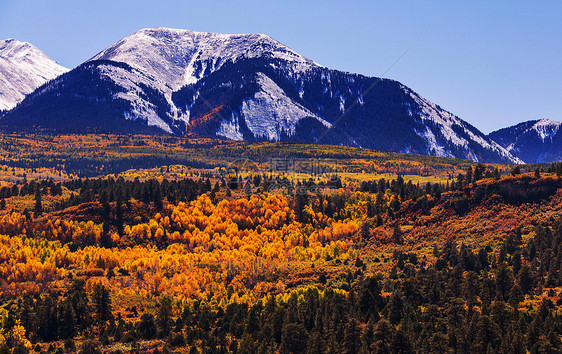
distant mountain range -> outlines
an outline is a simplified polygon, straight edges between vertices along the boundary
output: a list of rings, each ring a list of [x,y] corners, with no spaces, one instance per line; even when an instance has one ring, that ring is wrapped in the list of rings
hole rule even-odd
[[[490,133],[489,137],[505,148],[511,153],[519,158],[526,163],[537,163],[562,161],[562,132],[560,129],[562,123],[546,119],[534,120],[525,122]]]
[[[0,40],[0,111],[9,110],[16,106],[27,95],[46,82],[55,78],[69,70],[61,66],[54,61],[33,45],[13,39]]]
[[[422,97],[399,82],[329,69],[308,59],[266,35],[256,34],[230,35],[161,28],[152,28],[139,31],[114,44],[69,72],[61,67],[57,77],[40,86],[0,119],[0,125],[13,129],[36,126],[66,132],[150,133],[194,137],[220,137],[233,140],[303,142],[355,146],[379,150],[461,158],[486,162],[522,163],[519,152],[502,143],[494,141],[494,133],[487,136],[471,125]],[[9,64],[2,64],[0,71],[9,71]]]

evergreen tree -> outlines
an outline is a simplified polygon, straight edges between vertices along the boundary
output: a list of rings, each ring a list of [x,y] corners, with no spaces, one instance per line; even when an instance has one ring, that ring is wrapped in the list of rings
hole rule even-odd
[[[359,322],[355,318],[351,317],[348,321],[345,328],[345,333],[344,344],[345,352],[350,354],[354,354],[359,352],[361,345],[361,330]]]
[[[302,324],[292,323],[288,323],[283,326],[282,342],[282,346],[287,349],[288,352],[293,353],[298,353],[303,351],[308,341],[308,334],[306,330]]]
[[[392,324],[396,325],[401,322],[402,317],[404,304],[402,298],[399,293],[394,292],[391,297],[388,304],[388,319]]]
[[[410,339],[405,331],[400,327],[395,333],[392,339],[390,346],[392,353],[409,354],[413,354],[414,352]]]
[[[394,329],[392,325],[385,319],[380,319],[377,323],[374,329],[373,334],[373,342],[371,346],[372,353],[381,354],[391,354],[391,348],[392,339],[394,335]]]
[[[163,297],[160,302],[160,305],[158,309],[156,320],[157,325],[159,330],[159,333],[161,338],[165,337],[169,335],[172,327],[173,322],[172,315],[172,299],[169,297]]]
[[[73,338],[77,333],[76,328],[77,330],[76,314],[72,305],[70,301],[66,301],[62,307],[62,314],[61,318],[62,318],[60,331],[60,335],[61,339]]]
[[[153,198],[155,208],[158,212],[162,211],[163,207],[163,198],[161,193],[160,186],[157,182],[156,184],[153,195],[154,195]]]
[[[141,317],[141,319],[138,325],[137,330],[140,337],[144,339],[151,339],[155,337],[157,333],[157,328],[155,322],[154,316],[149,313],[144,313]]]
[[[92,295],[92,300],[97,320],[102,323],[108,321],[112,318],[111,307],[111,300],[109,291],[104,285],[100,284],[95,284]]]
[[[123,200],[123,194],[121,189],[119,189],[117,193],[116,208],[116,225],[119,236],[122,237],[124,236],[124,221]]]
[[[39,187],[36,188],[35,197],[34,216],[37,217],[41,215],[43,211],[42,203],[42,199],[41,190]]]
[[[472,166],[467,167],[466,180],[467,185],[473,182],[473,170]]]

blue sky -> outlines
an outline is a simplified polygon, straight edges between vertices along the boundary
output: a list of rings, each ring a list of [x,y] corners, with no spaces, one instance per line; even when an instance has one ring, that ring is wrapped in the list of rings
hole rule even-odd
[[[81,1],[53,0],[0,0],[0,38],[14,38],[34,44],[64,66],[73,67],[88,59],[104,48],[139,29],[147,27],[170,27],[212,32],[233,33],[261,32],[271,36],[311,59],[327,67],[374,76],[384,76],[399,81],[487,133],[496,129],[530,119],[548,118],[562,121],[562,1],[556,1],[414,1],[321,1],[309,0],[263,1],[183,0],[172,1],[112,0]],[[396,64],[391,66],[410,46],[411,48]]]

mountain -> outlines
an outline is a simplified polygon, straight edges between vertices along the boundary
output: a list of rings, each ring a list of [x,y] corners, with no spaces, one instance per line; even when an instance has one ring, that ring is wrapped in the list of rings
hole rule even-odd
[[[399,82],[333,70],[315,63],[268,36],[259,34],[230,35],[158,28],[140,30],[107,48],[82,65],[39,88],[0,121],[1,125],[13,127],[37,126],[71,132],[141,132],[162,133],[193,137],[221,137],[234,140],[304,142],[355,146],[380,150],[462,158],[478,161],[518,163],[518,159],[469,124],[422,97]]]
[[[281,59],[294,64],[299,64],[304,71],[309,67],[318,65],[268,36],[261,34],[253,34],[231,35],[215,33],[208,33],[162,28],[152,28],[138,31],[104,50],[90,60],[109,60],[131,64],[160,81],[169,85],[172,90],[176,90],[187,84],[193,84],[199,79],[219,69],[225,62],[234,62],[247,58],[272,58]]]
[[[533,163],[554,162],[562,160],[562,133],[560,129],[562,122],[546,119],[540,120],[532,120],[492,132],[487,136],[505,148],[511,153],[527,163]]]
[[[14,107],[27,95],[46,82],[55,78],[68,70],[58,64],[37,48],[29,43],[18,41],[14,39],[0,40],[0,111],[8,110]]]

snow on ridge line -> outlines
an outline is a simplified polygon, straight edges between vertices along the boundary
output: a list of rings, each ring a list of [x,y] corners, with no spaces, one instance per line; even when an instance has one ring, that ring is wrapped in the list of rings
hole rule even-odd
[[[419,117],[423,120],[428,120],[435,123],[441,127],[441,133],[446,140],[457,146],[468,147],[468,141],[456,134],[452,127],[455,125],[461,126],[461,120],[448,113],[444,118],[437,109],[436,105],[404,86],[402,87],[416,103],[421,109],[418,113]]]
[[[8,110],[13,108],[29,94],[48,81],[55,78],[70,70],[57,63],[36,47],[29,43],[19,41],[15,39],[0,40],[0,110]]]
[[[469,148],[469,141],[456,133],[453,129],[454,125],[460,128],[473,141],[486,150],[495,152],[514,163],[520,164],[524,162],[513,155],[507,150],[493,141],[489,142],[483,138],[483,134],[478,135],[468,128],[461,119],[446,111],[439,109],[436,104],[429,101],[402,84],[402,89],[413,99],[420,109],[417,113],[422,121],[427,120],[432,122],[441,127],[440,132],[447,141],[457,146],[467,149]],[[438,144],[432,131],[428,136],[429,127],[426,132],[415,131],[417,135],[423,138],[436,153],[445,153],[440,149],[445,149]],[[408,106],[409,114],[413,115],[411,110]],[[475,157],[470,159],[476,159]]]
[[[205,74],[205,70],[212,72],[217,70],[228,61],[234,62],[242,58],[269,57],[285,60],[292,63],[297,69],[302,71],[317,64],[270,37],[263,34],[226,34],[207,32],[196,32],[188,30],[161,28],[147,28],[138,31],[112,45],[89,60],[104,59],[123,62],[149,73],[156,78],[170,85],[173,91],[177,90],[187,84],[193,84]]]
[[[146,28],[138,31],[112,45],[96,55],[89,60],[104,59],[123,62],[149,73],[156,78],[165,83],[169,84],[174,91],[187,84],[193,84],[205,74],[205,70],[215,71],[228,61],[234,62],[242,58],[271,57],[284,60],[293,64],[297,70],[303,71],[311,67],[319,65],[272,38],[262,34],[225,34],[206,32],[196,32],[188,30],[161,28]]]
[[[315,63],[318,67],[320,65],[307,58],[270,36],[262,33],[250,33],[228,34],[213,32],[202,32],[183,29],[177,29],[162,27],[155,27],[153,28],[146,28],[138,31],[135,33],[143,33],[148,35],[159,34],[166,32],[178,35],[189,35],[200,39],[215,38],[223,40],[241,39],[243,38],[252,39],[258,41],[263,40],[277,45],[281,48],[285,49],[296,58],[302,59],[308,62]]]
[[[534,130],[542,141],[544,142],[547,138],[551,138],[558,133],[559,129],[562,124],[562,122],[559,122],[548,119],[541,119],[535,123],[532,127],[527,130],[528,131]]]

